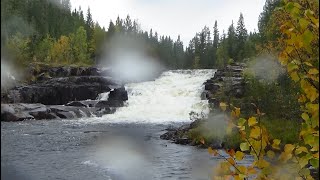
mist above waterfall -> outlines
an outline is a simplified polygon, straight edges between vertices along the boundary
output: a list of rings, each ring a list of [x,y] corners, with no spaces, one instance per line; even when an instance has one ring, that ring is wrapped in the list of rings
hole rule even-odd
[[[111,75],[124,82],[139,82],[148,80],[153,79],[160,75],[160,71],[164,70],[164,66],[159,63],[156,58],[152,57],[148,54],[148,48],[145,43],[137,38],[126,35],[121,36],[115,36],[111,39],[109,44],[112,44],[112,47],[106,47],[105,55],[103,57],[100,61],[102,66],[111,68]]]
[[[19,70],[11,63],[3,59],[1,59],[1,90],[5,90],[13,87],[18,80],[21,79],[23,72]]]

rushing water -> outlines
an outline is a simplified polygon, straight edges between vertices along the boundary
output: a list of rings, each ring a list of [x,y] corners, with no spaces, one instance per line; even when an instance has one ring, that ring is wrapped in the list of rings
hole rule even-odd
[[[105,121],[116,123],[142,123],[165,124],[181,122],[190,122],[189,113],[192,111],[198,113],[209,113],[208,104],[207,100],[201,100],[200,95],[204,88],[203,83],[208,79],[214,75],[215,70],[174,70],[165,72],[158,78],[154,81],[127,84],[125,87],[128,92],[129,99],[126,103],[125,107],[120,108],[113,114],[106,115],[101,118],[97,118],[89,119],[90,122],[107,122]],[[100,99],[106,99],[107,94],[103,94]]]
[[[220,159],[210,157],[206,151],[195,147],[178,145],[160,139],[159,137],[169,125],[177,126],[186,123],[190,123],[189,116],[190,111],[208,113],[208,103],[200,99],[200,94],[204,88],[202,84],[207,79],[213,76],[215,70],[177,70],[164,72],[156,81],[127,84],[126,88],[128,92],[129,99],[125,106],[117,110],[115,114],[106,115],[102,117],[86,117],[74,120],[28,121],[15,123],[9,122],[1,122],[1,179],[15,179],[38,180],[42,179],[101,180],[105,179],[122,180],[179,179],[210,179],[212,168]],[[101,94],[100,99],[108,98],[108,94]]]

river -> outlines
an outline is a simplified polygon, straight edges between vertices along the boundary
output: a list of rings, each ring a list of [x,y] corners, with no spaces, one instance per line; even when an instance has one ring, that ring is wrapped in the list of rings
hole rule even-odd
[[[79,119],[61,120],[45,120],[37,121],[33,120],[20,122],[1,122],[1,179],[32,180],[56,179],[63,180],[128,180],[173,179],[191,179],[202,180],[210,179],[213,166],[222,158],[210,156],[205,149],[190,146],[176,145],[158,137],[170,126],[179,126],[186,123],[190,123],[189,114],[192,111],[205,114],[209,112],[207,100],[200,100],[200,95],[203,89],[203,82],[214,75],[215,70],[175,70],[164,72],[160,77],[153,81],[127,84],[126,88],[128,92],[129,99],[124,107],[119,108],[115,113],[99,117],[84,117]],[[100,99],[107,99],[108,93],[102,95]]]

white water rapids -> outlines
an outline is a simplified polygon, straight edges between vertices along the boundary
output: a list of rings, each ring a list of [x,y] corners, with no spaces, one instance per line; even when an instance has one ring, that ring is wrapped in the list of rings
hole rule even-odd
[[[166,124],[172,122],[186,122],[190,121],[190,112],[202,113],[207,114],[209,110],[207,100],[201,100],[200,95],[204,88],[203,83],[214,75],[215,70],[204,69],[200,70],[173,70],[164,72],[160,77],[153,81],[127,84],[125,87],[128,93],[128,100],[124,107],[119,107],[114,114],[110,114],[99,117],[90,118],[89,122],[102,122],[125,123],[147,123]]]

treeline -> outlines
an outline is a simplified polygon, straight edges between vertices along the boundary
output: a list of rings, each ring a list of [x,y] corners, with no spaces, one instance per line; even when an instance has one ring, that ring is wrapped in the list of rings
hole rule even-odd
[[[92,64],[99,39],[105,35],[105,30],[99,26],[99,24],[93,22],[90,9],[87,10],[86,17],[80,8],[71,11],[71,7],[70,0],[34,0],[30,1],[26,0],[1,0],[1,49],[3,56],[14,56],[9,59],[15,59],[17,62],[26,63],[33,61],[39,62],[68,64],[77,63]]]
[[[245,27],[244,22],[244,18],[241,13],[236,26],[232,23],[229,27],[227,33],[223,32],[222,35],[219,34],[217,21],[216,20],[213,29],[213,33],[210,32],[210,28],[206,26],[203,28],[201,32],[197,33],[194,38],[190,41],[189,45],[186,49],[186,67],[201,68],[207,68],[220,67],[225,65],[231,62],[242,62],[256,54],[256,45],[259,40],[259,34],[255,32],[248,33]]]
[[[245,27],[242,13],[236,25],[232,22],[227,32],[218,33],[218,23],[216,20],[212,33],[209,27],[204,27],[190,42],[185,48],[179,36],[175,40],[169,36],[160,35],[152,29],[148,31],[143,31],[137,21],[131,19],[129,15],[124,19],[117,18],[115,22],[110,21],[107,31],[96,22],[93,21],[90,9],[87,9],[85,14],[81,8],[71,10],[70,0],[1,0],[1,49],[4,56],[12,56],[8,59],[14,59],[18,62],[24,63],[35,62],[43,62],[53,64],[93,64],[100,59],[105,47],[111,47],[110,39],[116,35],[132,35],[146,42],[148,54],[159,59],[163,65],[170,69],[187,68],[214,68],[234,61],[241,62],[253,56],[257,53],[257,44],[262,41],[259,32],[248,33]]]

